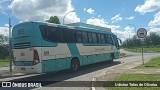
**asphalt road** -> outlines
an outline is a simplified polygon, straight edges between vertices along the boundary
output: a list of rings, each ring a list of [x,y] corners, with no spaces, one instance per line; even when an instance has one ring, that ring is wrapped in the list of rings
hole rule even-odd
[[[114,68],[121,65],[122,64],[127,63],[131,63],[137,61],[142,61],[141,58],[141,53],[133,53],[122,50],[120,51],[123,53],[125,53],[130,56],[123,58],[121,58],[116,60],[112,63],[110,63],[104,62],[90,65],[82,67],[78,72],[72,73],[68,71],[64,71],[56,73],[45,74],[39,75],[28,77],[26,78],[16,79],[13,81],[68,81],[69,84],[74,83],[74,84],[78,82],[79,81],[92,81],[92,80],[96,75],[101,73],[103,72],[107,72],[107,70]],[[50,82],[45,85],[46,87],[38,88],[28,88],[30,89],[43,90],[41,89],[50,90],[91,90],[91,87],[47,87],[48,86],[53,86],[63,83],[61,82],[57,83],[53,82]],[[154,57],[159,56],[160,54],[160,53],[145,53],[144,56],[145,61],[147,61]],[[87,82],[87,84],[90,83],[92,82]],[[72,81],[77,81],[75,82],[70,82]],[[84,86],[86,86],[85,84]],[[17,89],[16,87],[15,89]]]

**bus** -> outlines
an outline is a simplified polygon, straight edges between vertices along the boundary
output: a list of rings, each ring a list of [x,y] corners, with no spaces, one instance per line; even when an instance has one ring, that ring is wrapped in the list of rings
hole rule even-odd
[[[69,69],[72,71],[76,71],[82,66],[86,65],[100,62],[104,61],[108,61],[113,62],[113,59],[118,59],[120,55],[119,48],[119,40],[116,35],[112,33],[110,28],[108,28],[100,27],[83,23],[76,23],[65,25],[58,24],[54,24],[43,22],[35,22],[31,21],[29,22],[24,22],[14,26],[13,30],[12,31],[12,50],[13,56],[14,68],[16,72],[29,73],[46,73],[55,72],[63,70]]]

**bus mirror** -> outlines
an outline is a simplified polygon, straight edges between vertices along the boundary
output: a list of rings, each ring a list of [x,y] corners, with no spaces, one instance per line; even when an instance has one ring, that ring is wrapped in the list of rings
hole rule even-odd
[[[121,39],[117,38],[119,42],[120,46],[122,43]]]

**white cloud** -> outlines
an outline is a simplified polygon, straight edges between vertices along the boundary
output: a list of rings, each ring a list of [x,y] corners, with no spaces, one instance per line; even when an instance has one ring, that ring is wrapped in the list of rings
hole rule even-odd
[[[150,28],[148,32],[147,33],[148,35],[153,32],[154,32],[160,35],[160,28]]]
[[[4,27],[9,27],[9,24],[6,23],[5,25],[4,23]]]
[[[138,5],[135,9],[135,11],[140,13],[143,14],[145,13],[154,11],[160,9],[160,0],[145,0],[144,4],[142,5]]]
[[[71,11],[75,11],[73,12],[72,12],[68,14],[67,15],[65,19],[64,25],[65,24],[71,23],[80,22],[80,19],[77,15],[75,10],[74,9],[73,4],[72,6],[71,0],[69,0],[67,12],[66,10],[66,13]],[[63,14],[62,19],[64,16]]]
[[[121,21],[123,18],[119,15],[121,14],[118,14],[116,15],[110,19],[113,20],[112,23],[119,21]]]
[[[88,24],[92,24],[93,25],[105,27],[110,28],[113,30],[117,30],[121,27],[118,25],[112,25],[108,24],[108,23],[105,19],[101,18],[91,18],[87,19],[87,22],[86,23]]]
[[[9,31],[8,24],[4,24],[6,25],[0,27],[0,34],[4,35],[5,36],[9,36]]]
[[[155,32],[159,34],[160,36],[160,11],[154,15],[154,19],[150,21],[148,25],[149,27],[149,29],[148,34],[152,32]]]
[[[136,17],[133,16],[131,16],[124,19],[132,20]]]
[[[125,30],[120,31],[122,30],[114,30],[113,34],[114,32],[117,36],[119,38],[123,41],[124,41],[128,38],[132,38],[135,34],[136,33],[132,31],[135,29],[128,26],[127,26],[123,29]]]
[[[128,31],[134,33],[134,34],[137,33],[137,29],[135,32],[135,28],[132,26],[127,26],[123,29],[126,31]]]
[[[50,16],[58,16],[60,20],[61,23],[62,21],[62,20],[65,14],[70,11],[74,10],[75,11],[72,5],[71,0],[13,0],[11,4],[7,7],[10,7],[12,9],[13,15],[17,17],[21,21],[30,21],[28,20],[37,21],[44,21],[48,19],[49,19]],[[79,20],[81,19],[77,16],[76,12],[72,12],[68,14],[67,15],[65,19],[65,24],[68,23],[72,23],[81,21]]]
[[[133,27],[126,26],[124,29],[123,33],[124,39],[122,39],[123,41],[128,38],[132,38],[135,34],[134,29]]]
[[[95,11],[91,8],[90,8],[86,10],[89,14],[94,14]]]
[[[107,27],[108,22],[107,22],[102,18],[91,18],[86,20],[88,21],[85,23],[90,24],[104,27]]]
[[[155,27],[159,26],[160,28],[160,11],[154,15],[154,19],[150,21],[148,25],[151,27]]]

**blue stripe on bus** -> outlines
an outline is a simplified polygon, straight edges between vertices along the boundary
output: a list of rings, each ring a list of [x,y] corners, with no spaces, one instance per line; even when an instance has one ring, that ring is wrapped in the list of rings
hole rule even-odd
[[[33,61],[14,61],[16,67],[17,66],[32,66],[33,65]]]
[[[46,60],[42,60],[41,64],[42,62],[42,73],[55,72],[62,70],[69,69],[70,67],[70,61],[72,58],[73,57],[69,57],[65,58],[51,59]],[[83,62],[82,62],[81,66],[90,64],[104,61],[110,60],[110,57],[111,53],[101,53],[103,54],[98,54],[86,55],[80,56],[83,58]]]
[[[80,57],[80,54],[76,45],[76,43],[67,43],[69,49],[71,53],[72,57]]]

